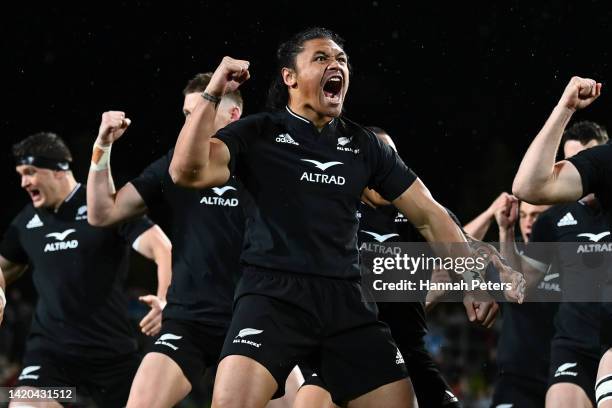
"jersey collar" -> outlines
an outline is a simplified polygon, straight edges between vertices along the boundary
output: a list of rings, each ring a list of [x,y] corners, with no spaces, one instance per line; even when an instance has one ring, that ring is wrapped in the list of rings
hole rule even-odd
[[[314,127],[314,124],[308,119],[294,112],[287,106],[286,105],[286,110],[292,117],[296,119],[304,122]],[[324,128],[332,124],[333,124],[336,119],[337,118],[332,118],[324,127]]]
[[[74,197],[79,191],[81,186],[81,183],[77,183],[75,187],[73,189],[63,201],[57,209],[57,210],[51,212],[58,214],[62,212],[67,208],[72,208],[73,206],[71,201]]]

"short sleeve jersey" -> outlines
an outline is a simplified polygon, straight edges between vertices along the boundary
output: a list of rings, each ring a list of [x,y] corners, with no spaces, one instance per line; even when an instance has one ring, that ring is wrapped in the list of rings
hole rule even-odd
[[[144,217],[112,228],[93,227],[88,224],[85,187],[78,185],[71,195],[62,203],[57,212],[45,209],[35,209],[30,203],[16,216],[8,228],[0,245],[0,254],[11,262],[29,265],[38,298],[28,341],[28,348],[44,347],[66,353],[103,356],[127,354],[136,350],[136,343],[133,329],[127,314],[127,300],[122,289],[127,273],[130,247],[139,236],[154,225]]]
[[[605,283],[610,265],[609,254],[612,248],[610,240],[610,229],[606,215],[596,206],[592,207],[581,202],[576,202],[553,206],[541,214],[534,225],[532,241],[558,243],[558,245],[544,244],[550,246],[550,250],[528,255],[552,266],[552,271],[544,279],[539,286],[551,286],[560,280],[564,302],[560,306],[555,320],[556,336],[559,342],[594,355],[599,353],[599,334],[601,326],[600,302],[601,290]],[[537,258],[541,254],[546,256]]]
[[[363,189],[367,186],[373,188],[389,200],[395,199],[413,183],[416,177],[393,150],[378,140],[377,136],[345,118],[335,118],[319,131],[311,122],[287,109],[278,112],[256,114],[237,121],[220,130],[216,136],[227,145],[231,156],[230,169],[243,183],[253,198],[254,205],[249,208],[242,262],[251,265],[296,273],[346,279],[357,279],[360,274],[357,245],[358,221],[356,215]]]
[[[545,277],[534,290],[527,293],[532,301],[519,304],[505,302],[501,304],[503,320],[502,329],[499,338],[497,364],[501,373],[511,374],[543,382],[547,382],[550,356],[550,343],[555,332],[554,319],[558,309],[558,300],[560,300],[560,281],[558,273],[550,267]],[[534,250],[529,248],[530,244],[526,244],[520,251],[533,258],[545,263],[545,251]],[[530,242],[541,242],[545,233],[543,229],[536,226],[540,222],[541,214],[533,227]],[[532,339],[538,338],[537,342],[530,341],[525,337],[527,332]],[[544,302],[535,302],[536,298]]]
[[[359,248],[363,257],[365,252],[375,254],[380,244],[396,242],[424,242],[424,240],[412,225],[406,219],[393,205],[375,208],[361,202],[358,216],[360,220],[359,231]],[[427,332],[424,306],[422,302],[378,302],[378,306],[380,319],[389,325],[397,342],[404,343],[404,337],[410,342],[420,343]]]
[[[581,178],[583,194],[585,196],[590,193],[595,193],[602,206],[608,214],[612,214],[612,145],[606,144],[584,150],[572,157],[568,159],[577,169]]]
[[[173,269],[172,280],[167,296],[168,303],[164,311],[164,317],[198,321],[215,326],[228,327],[231,315],[235,283],[239,270],[239,259],[243,242],[244,224],[243,202],[248,201],[240,184],[233,178],[224,186],[200,190],[181,188],[173,183],[168,171],[173,154],[173,149],[146,168],[141,175],[131,181],[149,208],[161,202],[163,210],[168,210],[171,220],[171,230],[169,234],[173,244]]]

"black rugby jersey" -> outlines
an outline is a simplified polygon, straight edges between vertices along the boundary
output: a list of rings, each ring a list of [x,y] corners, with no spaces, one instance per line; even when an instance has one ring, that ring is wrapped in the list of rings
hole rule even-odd
[[[554,318],[558,308],[557,302],[560,298],[559,276],[553,270],[549,270],[540,284],[533,290],[527,293],[528,301],[522,304],[505,302],[501,303],[502,321],[502,329],[499,337],[497,363],[499,371],[503,374],[510,374],[547,383],[550,357],[550,343],[554,334]],[[544,238],[542,228],[537,227],[539,217],[533,227],[530,242],[541,242]],[[521,251],[532,257],[527,243]],[[548,302],[533,302],[537,299]]]
[[[357,216],[360,220],[358,237],[360,250],[362,257],[366,252],[374,255],[379,243],[406,242],[425,242],[424,238],[418,232],[396,208],[392,205],[374,208],[362,202]],[[427,332],[424,305],[420,302],[378,302],[379,318],[389,325],[396,340],[401,343],[408,341],[415,343],[420,342]]]
[[[357,238],[358,221],[356,215],[363,189],[367,186],[373,188],[389,200],[395,199],[409,187],[416,177],[393,150],[384,144],[372,133],[352,122],[342,118],[333,119],[319,132],[310,121],[286,109],[282,111],[252,115],[232,123],[218,132],[216,136],[227,145],[231,155],[230,169],[243,183],[253,198],[254,205],[249,207],[242,262],[250,265],[298,273],[356,280],[360,273],[358,261]]]
[[[168,304],[164,310],[164,317],[199,321],[217,326],[227,327],[231,318],[234,286],[239,270],[239,260],[243,242],[244,230],[244,216],[241,203],[245,198],[240,184],[233,178],[224,186],[200,190],[181,188],[173,183],[168,171],[173,153],[173,149],[146,168],[139,177],[131,181],[147,205],[151,208],[157,202],[162,202],[169,211],[171,218],[172,261],[173,265],[172,281],[167,295]]]
[[[609,257],[610,245],[610,230],[606,216],[598,206],[592,207],[580,202],[552,206],[540,215],[534,227],[538,232],[538,238],[543,242],[557,242],[561,245],[528,255],[544,263],[553,265],[553,276],[561,280],[562,296],[564,301],[560,306],[555,321],[557,341],[599,357],[599,335],[601,324],[600,301],[601,289],[605,283],[607,271],[610,267]],[[540,285],[548,285],[551,281],[543,281]]]
[[[574,156],[568,159],[577,169],[580,175],[582,183],[583,196],[594,193],[609,216],[612,212],[612,145],[606,144],[604,145],[596,146],[582,151]]]
[[[58,210],[36,209],[30,203],[16,216],[8,228],[0,245],[0,254],[11,262],[29,264],[32,269],[33,282],[38,294],[38,298],[28,341],[28,348],[50,348],[62,353],[81,355],[107,356],[131,353],[136,350],[135,334],[127,315],[127,300],[123,291],[123,285],[127,274],[130,246],[139,236],[153,225],[148,219],[143,218],[111,228],[91,227],[87,221],[86,190],[84,186],[79,185],[61,205]]]

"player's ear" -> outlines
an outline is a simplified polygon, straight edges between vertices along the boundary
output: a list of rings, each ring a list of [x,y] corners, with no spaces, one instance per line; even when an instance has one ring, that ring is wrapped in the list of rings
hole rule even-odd
[[[242,114],[240,107],[239,107],[235,105],[231,108],[230,113],[230,117],[232,122],[236,121],[237,120],[241,117],[241,112]]]
[[[291,88],[296,88],[297,86],[297,76],[295,70],[290,68],[285,67],[281,69],[281,73],[283,80],[285,84],[286,85]]]

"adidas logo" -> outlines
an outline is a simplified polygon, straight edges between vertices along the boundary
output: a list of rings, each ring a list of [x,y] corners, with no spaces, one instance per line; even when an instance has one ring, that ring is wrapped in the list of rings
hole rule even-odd
[[[577,221],[570,212],[568,212],[558,221],[557,226],[560,227],[573,225],[577,225]]]
[[[404,364],[404,360],[402,355],[398,347],[396,355],[396,364]]]
[[[36,227],[41,227],[44,225],[37,214],[35,214],[32,219],[29,220],[26,226],[27,229],[38,228]]]
[[[577,366],[577,363],[565,363],[561,365],[560,365],[556,371],[555,376],[556,377],[568,375],[571,376],[577,376],[578,374],[577,372],[573,372],[567,371],[568,369],[573,368]]]
[[[282,133],[284,134],[280,134],[275,138],[276,142],[281,143],[293,144],[294,145],[299,146],[299,143],[294,140],[288,133]]]
[[[445,390],[444,402],[444,406],[445,405],[452,402],[459,402],[456,396],[449,390]]]

